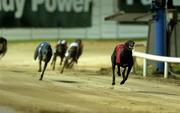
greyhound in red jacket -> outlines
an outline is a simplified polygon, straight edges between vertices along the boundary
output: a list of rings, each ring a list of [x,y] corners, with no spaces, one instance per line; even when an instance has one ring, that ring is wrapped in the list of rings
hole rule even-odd
[[[120,67],[123,67],[124,69],[122,73],[123,80],[120,83],[121,85],[125,83],[125,82],[128,78],[130,72],[133,65],[132,49],[133,49],[135,42],[130,40],[126,42],[124,43],[126,44],[118,44],[115,48],[113,52],[111,57],[112,67],[113,74],[112,85],[115,85],[115,66],[117,65],[118,70],[117,74],[120,76],[121,76],[120,69]],[[126,68],[128,68],[127,73],[124,72],[126,72]]]

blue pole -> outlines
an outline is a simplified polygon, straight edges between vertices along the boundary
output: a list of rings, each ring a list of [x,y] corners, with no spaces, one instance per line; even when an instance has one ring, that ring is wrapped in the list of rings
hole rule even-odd
[[[156,54],[161,56],[165,56],[166,54],[165,50],[166,46],[165,39],[166,41],[166,12],[164,8],[159,8],[156,13],[157,13],[156,16],[156,24],[155,28],[156,27],[155,31],[156,35],[155,35],[156,37],[155,42],[156,42],[155,46]],[[157,62],[156,68],[158,72],[163,72],[164,68],[164,63],[162,62]]]

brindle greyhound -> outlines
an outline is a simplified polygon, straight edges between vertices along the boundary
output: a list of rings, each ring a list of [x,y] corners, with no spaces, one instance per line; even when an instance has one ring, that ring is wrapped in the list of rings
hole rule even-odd
[[[44,72],[46,69],[47,65],[50,60],[52,56],[52,52],[51,45],[50,44],[46,42],[43,42],[39,44],[36,49],[34,55],[34,59],[36,60],[38,56],[39,62],[39,67],[38,72],[41,72],[41,64],[43,60],[44,62],[44,67],[39,80],[42,80],[43,78]]]
[[[57,44],[56,45],[53,56],[53,59],[51,65],[53,65],[53,70],[55,69],[56,59],[58,55],[60,58],[60,65],[62,65],[63,60],[65,56],[65,53],[67,49],[67,42],[64,40],[59,40]]]
[[[0,58],[1,58],[6,54],[7,50],[7,40],[5,38],[1,37],[0,38]]]
[[[83,49],[83,45],[81,40],[79,39],[75,40],[77,41],[71,43],[69,48],[65,55],[65,60],[63,66],[61,70],[61,73],[63,73],[65,67],[68,68],[72,68],[74,63],[78,63],[78,60],[81,55],[82,55]]]
[[[133,49],[135,42],[130,40],[128,41],[124,44],[119,44],[115,47],[114,52],[113,52],[111,57],[112,65],[113,77],[112,81],[112,85],[115,85],[115,66],[117,65],[118,70],[117,74],[120,76],[121,76],[120,69],[120,67],[123,67],[124,69],[122,73],[123,80],[120,83],[121,85],[125,83],[125,82],[128,78],[130,72],[133,65],[132,49]],[[126,68],[128,68],[127,73],[124,72],[126,72]]]

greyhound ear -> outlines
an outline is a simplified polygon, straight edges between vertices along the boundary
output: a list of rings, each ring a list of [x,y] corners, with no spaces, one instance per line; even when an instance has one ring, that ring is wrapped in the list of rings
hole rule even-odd
[[[131,40],[129,40],[128,43],[132,43],[135,44],[135,41]]]

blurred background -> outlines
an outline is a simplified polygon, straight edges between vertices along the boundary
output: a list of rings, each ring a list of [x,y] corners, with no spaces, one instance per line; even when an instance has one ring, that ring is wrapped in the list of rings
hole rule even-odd
[[[133,25],[131,24],[121,24],[115,21],[105,21],[104,18],[117,12],[122,8],[127,12],[142,13],[149,11],[150,5],[152,1],[150,0],[140,0],[136,2],[132,0],[23,0],[19,1],[13,0],[0,0],[0,35],[5,37],[9,40],[19,40],[50,39],[69,38],[98,39],[111,39],[134,38],[142,38],[146,39],[148,31],[148,26],[144,24]],[[119,7],[123,5],[124,7]],[[120,4],[118,3],[123,2]],[[146,8],[146,10],[143,9]]]

